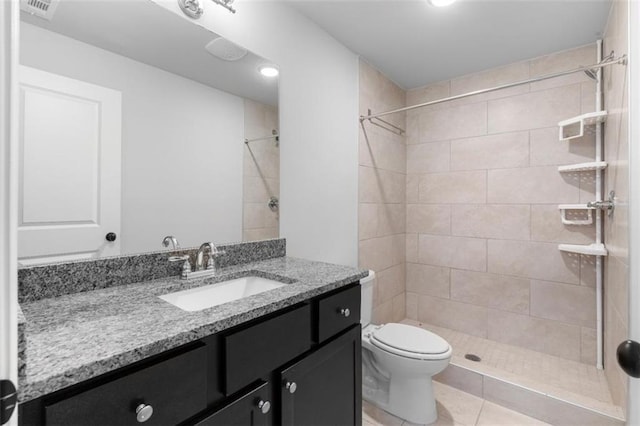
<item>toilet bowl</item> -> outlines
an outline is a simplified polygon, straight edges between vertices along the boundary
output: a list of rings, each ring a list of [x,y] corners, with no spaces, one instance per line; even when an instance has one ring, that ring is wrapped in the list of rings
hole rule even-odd
[[[437,421],[437,414],[432,382],[432,377],[445,369],[450,361],[452,349],[448,342],[436,334],[420,328],[405,324],[391,323],[380,325],[371,324],[372,289],[374,274],[371,270],[370,275],[360,281],[362,288],[362,328],[363,388],[363,398],[371,403],[396,416],[413,423],[428,424]]]

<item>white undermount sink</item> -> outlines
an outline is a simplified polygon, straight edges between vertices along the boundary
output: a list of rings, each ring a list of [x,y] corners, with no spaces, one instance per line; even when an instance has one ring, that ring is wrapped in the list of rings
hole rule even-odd
[[[164,300],[183,310],[191,312],[201,310],[236,300],[261,293],[284,286],[285,284],[277,281],[255,276],[248,276],[240,278],[216,283],[182,291],[167,294],[158,297]]]

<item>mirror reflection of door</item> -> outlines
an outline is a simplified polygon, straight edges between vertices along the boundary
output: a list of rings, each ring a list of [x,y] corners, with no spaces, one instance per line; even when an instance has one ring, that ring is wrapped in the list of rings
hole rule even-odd
[[[120,216],[121,184],[120,180],[121,158],[121,92],[92,84],[23,66],[20,70],[20,179],[18,235],[19,262],[23,264],[74,260],[120,254]]]

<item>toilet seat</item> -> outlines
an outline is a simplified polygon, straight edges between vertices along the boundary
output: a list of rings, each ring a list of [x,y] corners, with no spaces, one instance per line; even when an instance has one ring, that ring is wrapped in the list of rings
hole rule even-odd
[[[376,328],[372,332],[370,336],[370,340],[373,345],[387,352],[403,357],[420,360],[440,360],[445,359],[451,356],[451,347],[444,339],[437,335],[421,328],[403,324],[389,323]]]

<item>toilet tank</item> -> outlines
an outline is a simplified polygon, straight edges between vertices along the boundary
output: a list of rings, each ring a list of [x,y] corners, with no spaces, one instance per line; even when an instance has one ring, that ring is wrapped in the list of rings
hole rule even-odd
[[[361,290],[361,324],[363,328],[371,323],[372,312],[373,306],[373,284],[375,277],[375,272],[369,269],[369,275],[365,277],[360,280]]]

